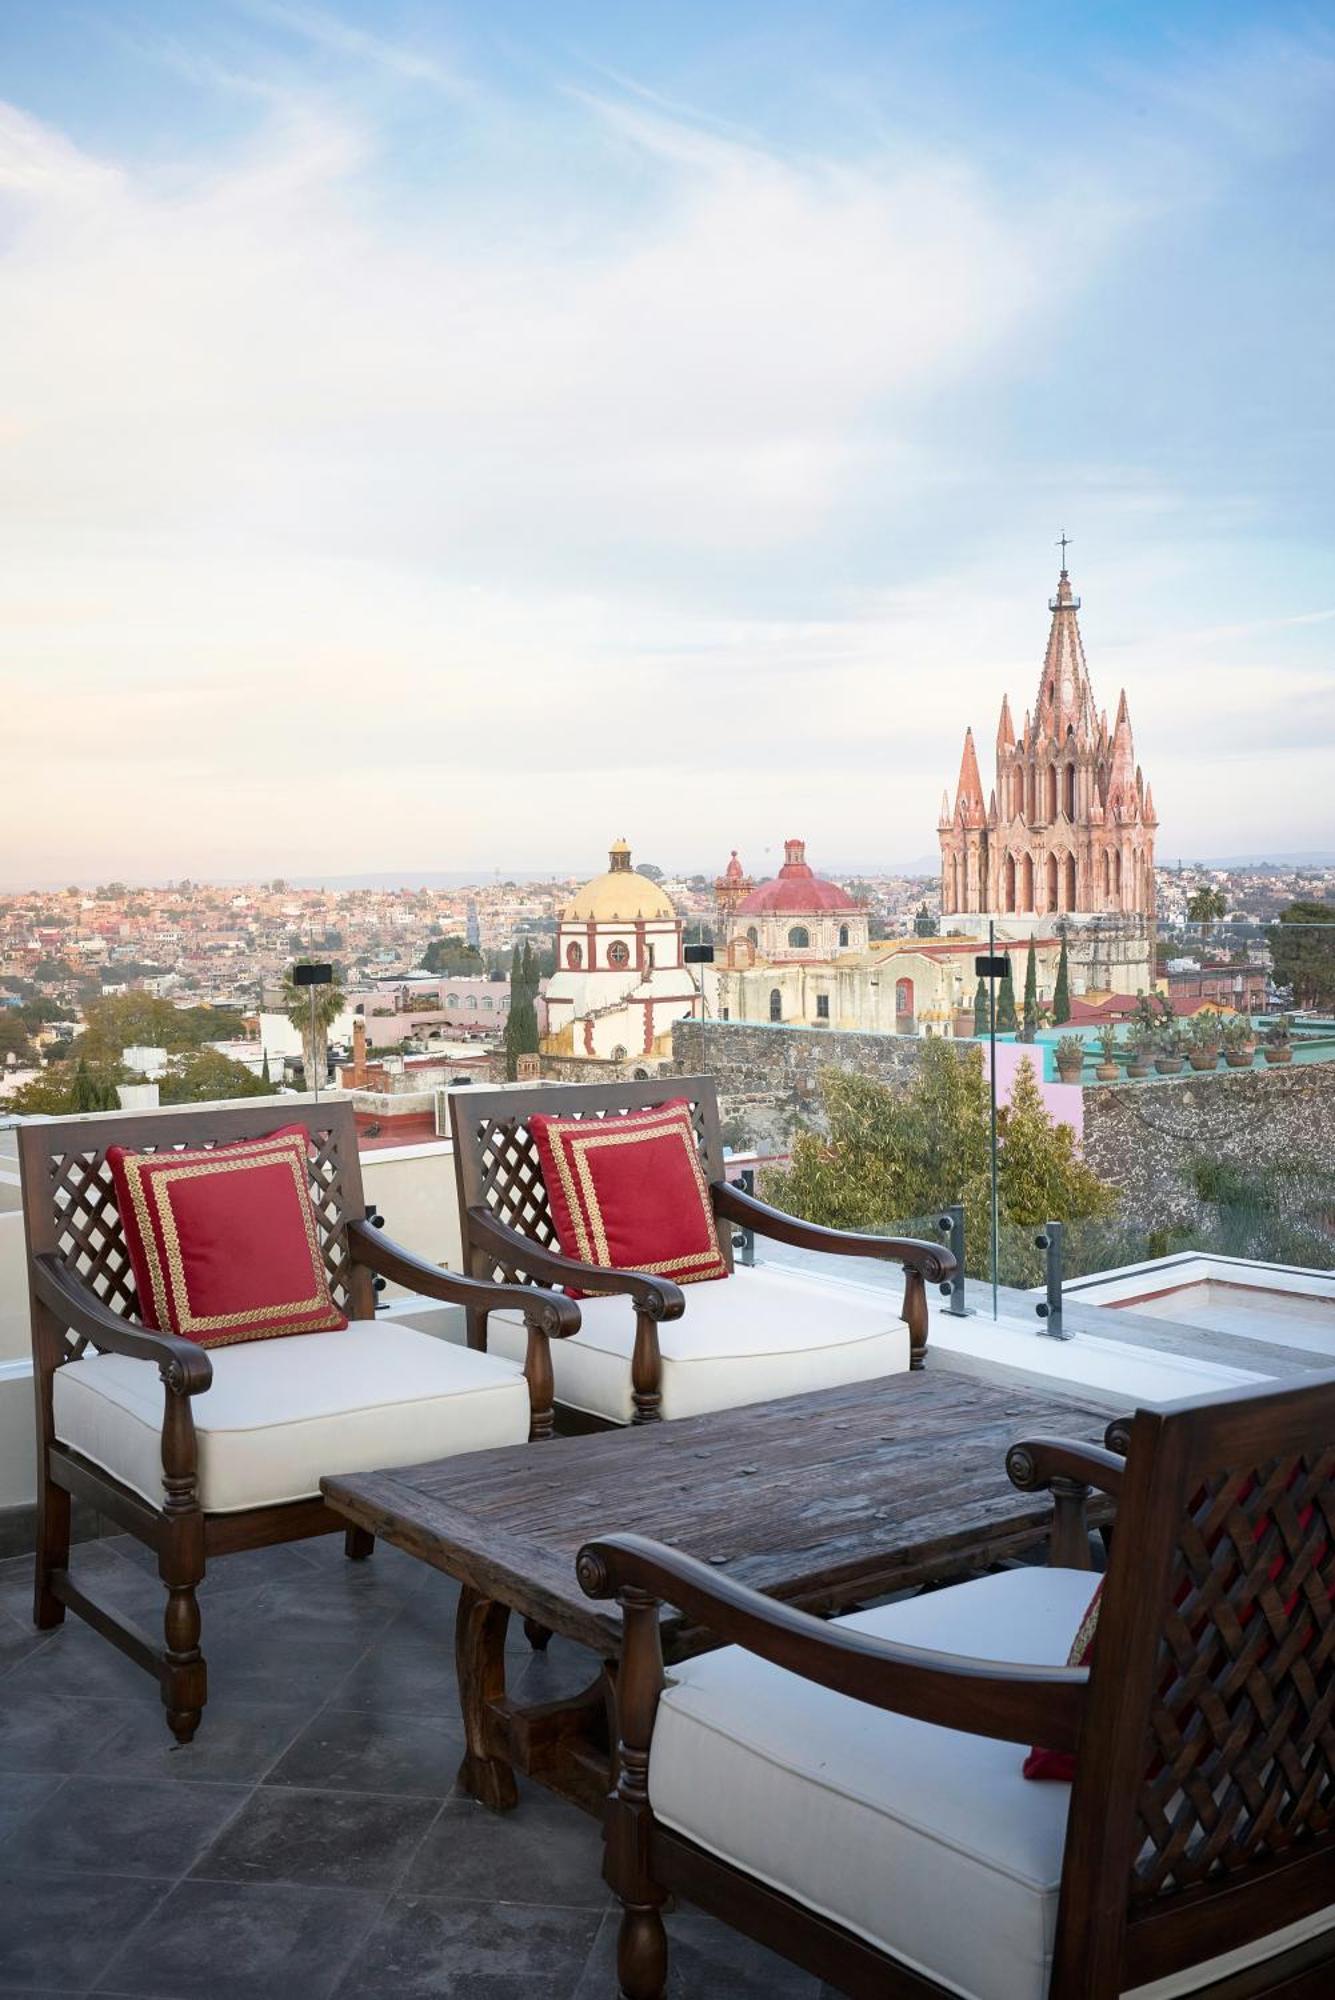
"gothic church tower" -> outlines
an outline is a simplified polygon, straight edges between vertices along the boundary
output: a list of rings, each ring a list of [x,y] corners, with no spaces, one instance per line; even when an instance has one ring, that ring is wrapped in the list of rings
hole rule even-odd
[[[1007,698],[1003,698],[996,740],[996,784],[985,805],[972,731],[967,729],[954,803],[946,793],[938,826],[942,865],[942,929],[978,932],[978,918],[994,920],[1000,935],[1030,935],[1069,922],[1073,958],[1080,930],[1089,932],[1085,949],[1091,986],[1117,983],[1130,991],[1147,990],[1154,901],[1154,840],[1157,824],[1152,795],[1136,762],[1127,699],[1123,690],[1113,727],[1096,710],[1077,617],[1080,606],[1063,562],[1056,595],[1049,600],[1051,626],[1035,700],[1017,738]]]

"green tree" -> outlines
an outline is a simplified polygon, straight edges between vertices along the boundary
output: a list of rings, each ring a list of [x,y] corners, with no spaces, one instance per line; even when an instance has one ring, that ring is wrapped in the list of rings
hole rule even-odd
[[[436,976],[483,977],[485,972],[485,963],[481,952],[459,934],[450,934],[429,940],[421,962],[423,969]]]
[[[1071,1017],[1071,1005],[1068,946],[1066,937],[1063,933],[1053,996],[1053,1025],[1060,1025],[1069,1021]]]
[[[0,1066],[11,1053],[20,1063],[31,1061],[34,1053],[32,1044],[20,1011],[16,1008],[2,1008],[0,1012]]]
[[[174,1058],[159,1084],[160,1102],[165,1105],[245,1098],[265,1094],[271,1089],[267,1077],[259,1078],[243,1063],[233,1060],[215,1049],[200,1049]]]
[[[972,1045],[965,1054],[945,1040],[925,1041],[916,1073],[908,1085],[896,1088],[850,1072],[828,1069],[820,1077],[826,1132],[800,1132],[793,1141],[790,1167],[763,1175],[765,1197],[798,1215],[834,1227],[876,1232],[923,1224],[943,1202],[958,1199],[965,1204],[969,1270],[979,1276],[990,1267],[990,1150],[988,1097],[981,1050]],[[1011,1282],[1034,1283],[1031,1227],[1050,1218],[1077,1221],[1110,1216],[1117,1196],[1080,1160],[1072,1127],[1052,1122],[1029,1060],[1021,1062],[999,1124],[998,1173],[1003,1275]]]
[[[1036,950],[1034,941],[1031,936],[1027,949],[1023,1009],[1023,1021],[1026,1032],[1032,1033],[1038,1028],[1038,999]]]
[[[925,902],[920,904],[913,920],[913,929],[915,936],[928,937],[937,935],[939,930],[938,922],[931,914]]]
[[[92,1069],[86,1059],[81,1058],[75,1065],[70,1085],[70,1109],[75,1113],[97,1112],[116,1108],[120,1100],[115,1083],[107,1076]]]
[[[530,943],[526,939],[522,952],[517,943],[513,951],[509,1010],[504,1037],[506,1075],[511,1081],[516,1077],[519,1056],[538,1052],[539,1034],[536,1007],[537,983],[537,962]]]
[[[1327,901],[1305,900],[1295,901],[1279,913],[1277,921],[1266,929],[1276,983],[1290,988],[1295,1006],[1324,1008],[1335,1005],[1335,906]]]
[[[229,1038],[236,1030],[236,1015],[227,1010],[203,1006],[178,1008],[169,1001],[139,991],[125,994],[100,995],[84,1008],[84,1031],[78,1042],[78,1052],[96,1061],[118,1061],[125,1048],[138,1046],[161,1047],[173,1051],[202,1047],[211,1041]]]
[[[325,1078],[327,1066],[328,1031],[345,1007],[345,993],[336,967],[333,981],[329,984],[311,987],[296,985],[293,976],[297,965],[312,962],[308,960],[297,960],[282,987],[281,1006],[288,1020],[301,1035],[306,1088],[311,1089]]]
[[[1015,1032],[1018,1025],[1010,954],[1006,953],[1006,970],[998,985],[996,1006],[997,1010],[997,1030],[1003,1033]]]
[[[983,1038],[989,1034],[990,1009],[987,982],[981,976],[978,981],[974,998],[974,1034]]]
[[[1227,899],[1220,889],[1204,887],[1193,892],[1187,903],[1186,915],[1189,922],[1203,926],[1208,930],[1215,922],[1223,919],[1227,913]]]

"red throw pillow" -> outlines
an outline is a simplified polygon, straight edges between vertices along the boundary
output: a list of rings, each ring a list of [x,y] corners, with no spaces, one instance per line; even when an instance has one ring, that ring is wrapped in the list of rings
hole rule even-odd
[[[1075,1774],[1075,1755],[1068,1751],[1057,1751],[1036,1744],[1029,1752],[1021,1766],[1025,1779],[1073,1781]],[[1066,1665],[1072,1667],[1088,1667],[1091,1662],[1100,1609],[1103,1581],[1101,1577],[1089,1602],[1067,1656]]]
[[[674,1099],[650,1111],[575,1120],[536,1113],[527,1120],[539,1151],[548,1198],[561,1250],[567,1255],[601,1267],[659,1274],[683,1284],[727,1277],[729,1269],[718,1243],[711,1203],[686,1099]]]
[[[258,1139],[206,1149],[142,1153],[111,1145],[106,1152],[144,1324],[211,1347],[292,1334],[341,1329],[348,1325],[330,1293],[309,1186],[308,1135],[303,1126],[288,1126]]]

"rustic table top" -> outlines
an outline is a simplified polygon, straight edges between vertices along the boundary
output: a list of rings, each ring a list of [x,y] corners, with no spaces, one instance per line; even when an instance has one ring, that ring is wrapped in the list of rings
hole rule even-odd
[[[930,1369],[682,1420],[493,1449],[422,1465],[323,1479],[325,1497],[344,1515],[510,1608],[612,1658],[619,1651],[620,1611],[585,1598],[575,1576],[575,1557],[584,1540],[613,1531],[645,1534],[716,1565],[744,1584],[822,1614],[909,1584],[995,1562],[1044,1538],[1053,1521],[1050,1496],[1018,1492],[1005,1475],[1005,1452],[1020,1438],[1057,1434],[1101,1443],[1108,1413],[1066,1397],[990,1384]],[[669,1653],[690,1649],[674,1613],[666,1612],[664,1636]],[[1110,1507],[1095,1494],[1090,1520],[1110,1519]]]

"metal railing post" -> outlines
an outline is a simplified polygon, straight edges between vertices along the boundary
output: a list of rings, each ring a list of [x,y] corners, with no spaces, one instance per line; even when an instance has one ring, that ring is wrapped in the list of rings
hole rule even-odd
[[[956,1268],[952,1276],[940,1283],[940,1292],[949,1302],[946,1309],[951,1316],[966,1317],[970,1311],[965,1302],[965,1225],[963,1204],[957,1203],[945,1207],[940,1215],[937,1226],[955,1259]]]
[[[755,1263],[755,1231],[749,1228],[739,1228],[734,1231],[732,1242],[737,1261],[744,1267],[752,1267]],[[741,1170],[738,1177],[738,1184],[746,1194],[755,1196],[755,1169],[749,1167]]]
[[[1045,1272],[1046,1298],[1036,1303],[1035,1312],[1044,1323],[1040,1330],[1044,1335],[1058,1339],[1072,1338],[1064,1331],[1062,1297],[1064,1224],[1049,1221],[1035,1238],[1035,1246],[1045,1253]]]

